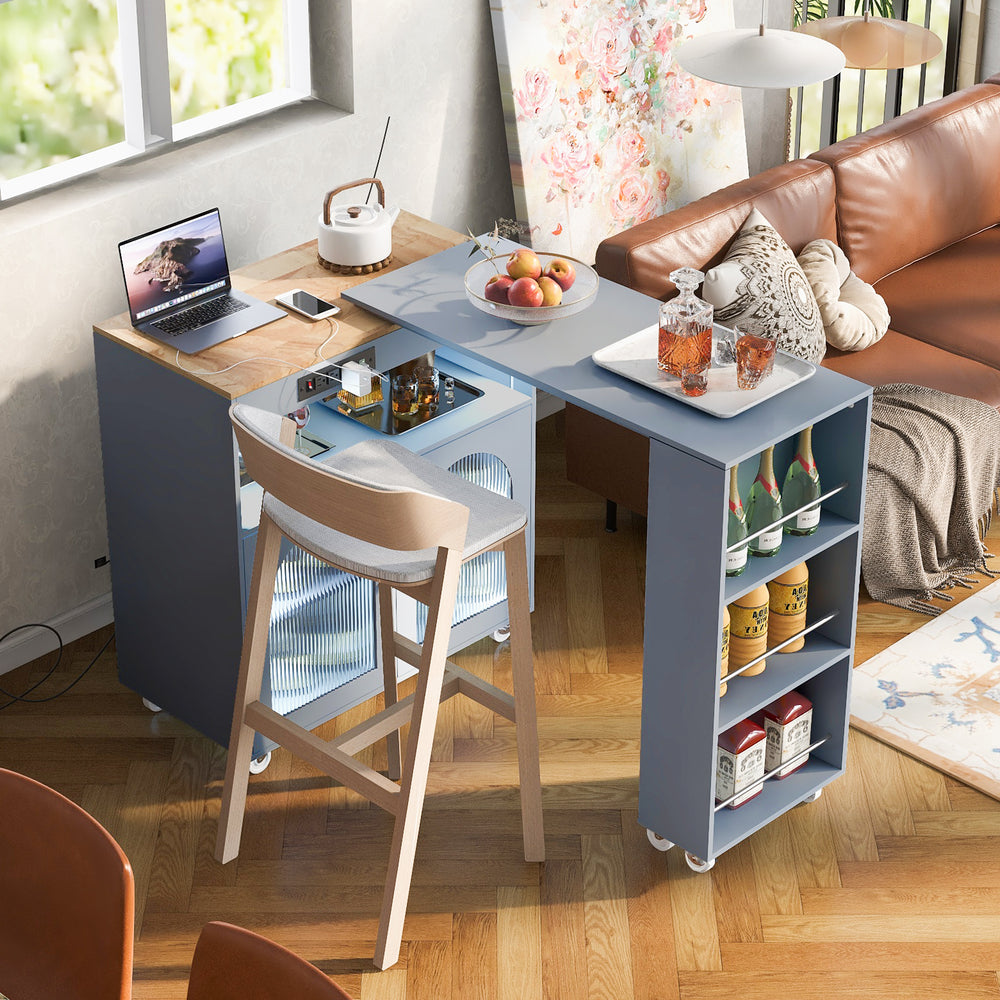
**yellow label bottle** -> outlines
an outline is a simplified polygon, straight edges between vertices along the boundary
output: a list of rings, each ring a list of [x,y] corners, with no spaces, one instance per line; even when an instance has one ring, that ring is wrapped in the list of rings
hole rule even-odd
[[[724,678],[728,672],[730,637],[730,615],[728,607],[723,606],[723,619],[721,645],[720,666],[720,676]],[[726,682],[720,684],[720,697],[725,695],[728,686]]]
[[[730,620],[729,668],[732,672],[764,653],[767,649],[768,635],[768,614],[769,598],[767,586],[763,584],[729,604]],[[757,675],[765,669],[767,661],[763,660],[743,673],[747,676]]]
[[[805,562],[794,566],[768,583],[769,601],[769,628],[770,642],[772,646],[779,644],[805,627],[808,592],[808,570]],[[794,652],[802,649],[806,638],[800,637],[782,649],[781,652]]]

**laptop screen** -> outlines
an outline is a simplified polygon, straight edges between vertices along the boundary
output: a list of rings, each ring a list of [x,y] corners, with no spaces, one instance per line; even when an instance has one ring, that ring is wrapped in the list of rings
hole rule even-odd
[[[218,208],[163,228],[120,243],[119,248],[130,312],[134,323],[148,320],[177,306],[195,301],[231,286]]]

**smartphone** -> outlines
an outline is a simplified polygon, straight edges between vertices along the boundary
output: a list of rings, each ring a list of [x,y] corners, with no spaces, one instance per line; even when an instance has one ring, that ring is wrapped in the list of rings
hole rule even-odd
[[[338,306],[319,298],[312,294],[301,289],[293,289],[275,296],[275,300],[286,308],[310,319],[320,319],[337,315],[341,311]]]

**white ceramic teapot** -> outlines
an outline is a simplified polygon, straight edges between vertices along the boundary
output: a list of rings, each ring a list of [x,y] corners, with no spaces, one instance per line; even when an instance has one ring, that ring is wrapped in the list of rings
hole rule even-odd
[[[323,260],[341,267],[361,267],[380,263],[390,256],[392,245],[391,234],[392,226],[399,213],[399,206],[386,207],[383,183],[376,178],[367,178],[343,185],[329,192],[325,198],[323,212],[319,218],[318,252]],[[379,203],[376,207],[365,204],[331,206],[332,198],[347,189],[373,183],[378,189]]]

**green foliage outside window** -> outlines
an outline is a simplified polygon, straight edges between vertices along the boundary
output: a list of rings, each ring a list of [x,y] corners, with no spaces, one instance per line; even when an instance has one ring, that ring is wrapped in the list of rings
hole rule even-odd
[[[172,113],[175,122],[185,121],[197,116],[268,92],[281,85],[283,78],[283,14],[280,0],[200,0],[167,0],[166,7],[169,44]]]
[[[115,5],[111,0],[14,0],[0,6],[0,177],[16,177],[51,164],[119,142],[124,138],[120,81],[117,66],[118,29]]]
[[[0,178],[11,178],[124,141],[122,90],[116,0],[11,0],[0,5]],[[283,20],[280,0],[166,0],[172,110],[175,123],[272,91],[283,84]]]
[[[803,9],[806,21],[818,20],[827,16],[828,0],[797,0],[793,4],[793,26],[797,26],[803,22]],[[871,0],[870,11],[871,15],[887,18],[894,18],[893,0]],[[849,15],[860,15],[863,11],[863,0],[853,0],[853,10],[849,4],[845,4],[845,13]]]

